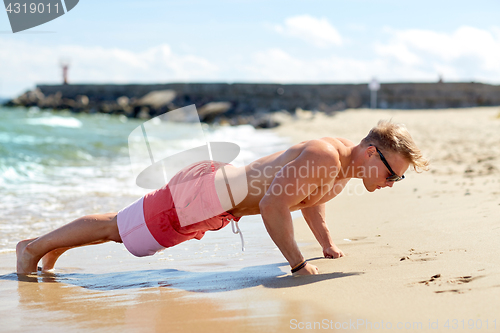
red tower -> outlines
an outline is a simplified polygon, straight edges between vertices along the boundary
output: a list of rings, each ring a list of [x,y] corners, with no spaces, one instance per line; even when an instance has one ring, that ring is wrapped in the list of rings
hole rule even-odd
[[[68,84],[68,70],[69,66],[68,64],[64,64],[62,65],[63,79],[63,84]]]

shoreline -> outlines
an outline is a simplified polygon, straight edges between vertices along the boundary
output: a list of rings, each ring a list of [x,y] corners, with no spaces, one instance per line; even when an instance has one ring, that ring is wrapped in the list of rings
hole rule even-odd
[[[277,250],[267,249],[258,255],[251,241],[244,256],[210,262],[198,261],[199,265],[186,268],[176,261],[161,260],[169,254],[143,258],[132,258],[121,245],[110,244],[72,250],[62,258],[55,277],[36,277],[37,282],[18,281],[11,266],[14,253],[0,253],[0,324],[10,332],[25,331],[34,325],[45,331],[65,331],[76,329],[81,332],[152,330],[191,331],[201,329],[208,332],[269,332],[299,329],[315,322],[333,324],[356,323],[356,331],[369,331],[390,323],[394,330],[399,323],[416,326],[405,329],[413,331],[430,331],[436,323],[439,331],[447,330],[445,324],[466,323],[453,331],[468,331],[467,322],[472,319],[474,327],[500,324],[496,310],[499,306],[500,258],[491,254],[500,250],[498,220],[500,213],[500,144],[500,119],[496,118],[500,108],[437,112],[415,111],[353,110],[330,117],[316,114],[313,119],[287,123],[272,131],[292,138],[293,142],[329,135],[346,137],[356,143],[380,119],[392,118],[406,124],[418,145],[431,160],[434,171],[421,174],[409,171],[406,179],[392,188],[369,193],[359,191],[361,184],[355,180],[336,198],[327,204],[327,222],[337,245],[346,253],[346,257],[334,260],[322,258],[321,249],[302,217],[294,219],[296,239],[305,257],[319,267],[321,275],[306,277],[291,277],[287,263]],[[255,230],[244,235],[269,240],[262,227],[254,224]],[[240,228],[250,230],[243,219]],[[232,241],[238,246],[239,239],[233,236]]]
[[[201,122],[236,125],[249,124],[257,128],[272,128],[278,126],[286,118],[294,117],[297,110],[312,110],[331,115],[350,109],[358,110],[372,106],[370,90],[367,83],[351,84],[289,84],[267,83],[167,83],[165,84],[71,84],[55,85],[39,84],[33,91],[28,91],[4,104],[9,107],[16,106],[36,106],[42,109],[67,110],[74,112],[116,114],[132,118],[149,119],[169,111],[196,104]],[[429,109],[490,107],[500,105],[500,86],[475,82],[402,83],[381,83],[374,107],[387,110],[404,109],[408,110]]]

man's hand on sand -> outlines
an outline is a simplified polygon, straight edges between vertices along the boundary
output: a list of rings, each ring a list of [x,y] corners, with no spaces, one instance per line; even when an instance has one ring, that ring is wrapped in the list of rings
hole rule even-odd
[[[318,270],[317,266],[307,263],[303,268],[298,271],[294,273],[291,274],[295,276],[304,275],[312,275],[319,274],[319,270]]]
[[[345,256],[342,250],[341,250],[335,245],[331,247],[327,247],[323,249],[323,253],[325,257],[326,258],[330,258],[334,259],[339,258]]]

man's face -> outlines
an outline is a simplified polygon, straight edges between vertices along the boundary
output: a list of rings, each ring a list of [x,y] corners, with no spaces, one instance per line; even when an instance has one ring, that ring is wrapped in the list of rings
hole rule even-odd
[[[392,187],[395,182],[393,181],[388,181],[387,178],[392,175],[388,168],[383,162],[375,147],[371,146],[365,150],[366,165],[366,176],[363,181],[365,188],[370,192],[386,187]],[[399,154],[388,151],[381,151],[387,162],[394,172],[399,176],[403,176],[406,171],[409,167],[410,163]]]

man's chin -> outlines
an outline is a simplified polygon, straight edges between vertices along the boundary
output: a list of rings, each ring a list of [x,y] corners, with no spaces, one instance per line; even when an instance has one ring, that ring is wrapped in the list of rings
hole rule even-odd
[[[377,188],[376,186],[370,187],[366,186],[366,184],[364,184],[365,188],[368,192],[374,192]]]
[[[363,179],[363,184],[365,188],[368,192],[374,192],[377,188],[379,186],[375,185],[369,186],[368,183],[367,185]]]

